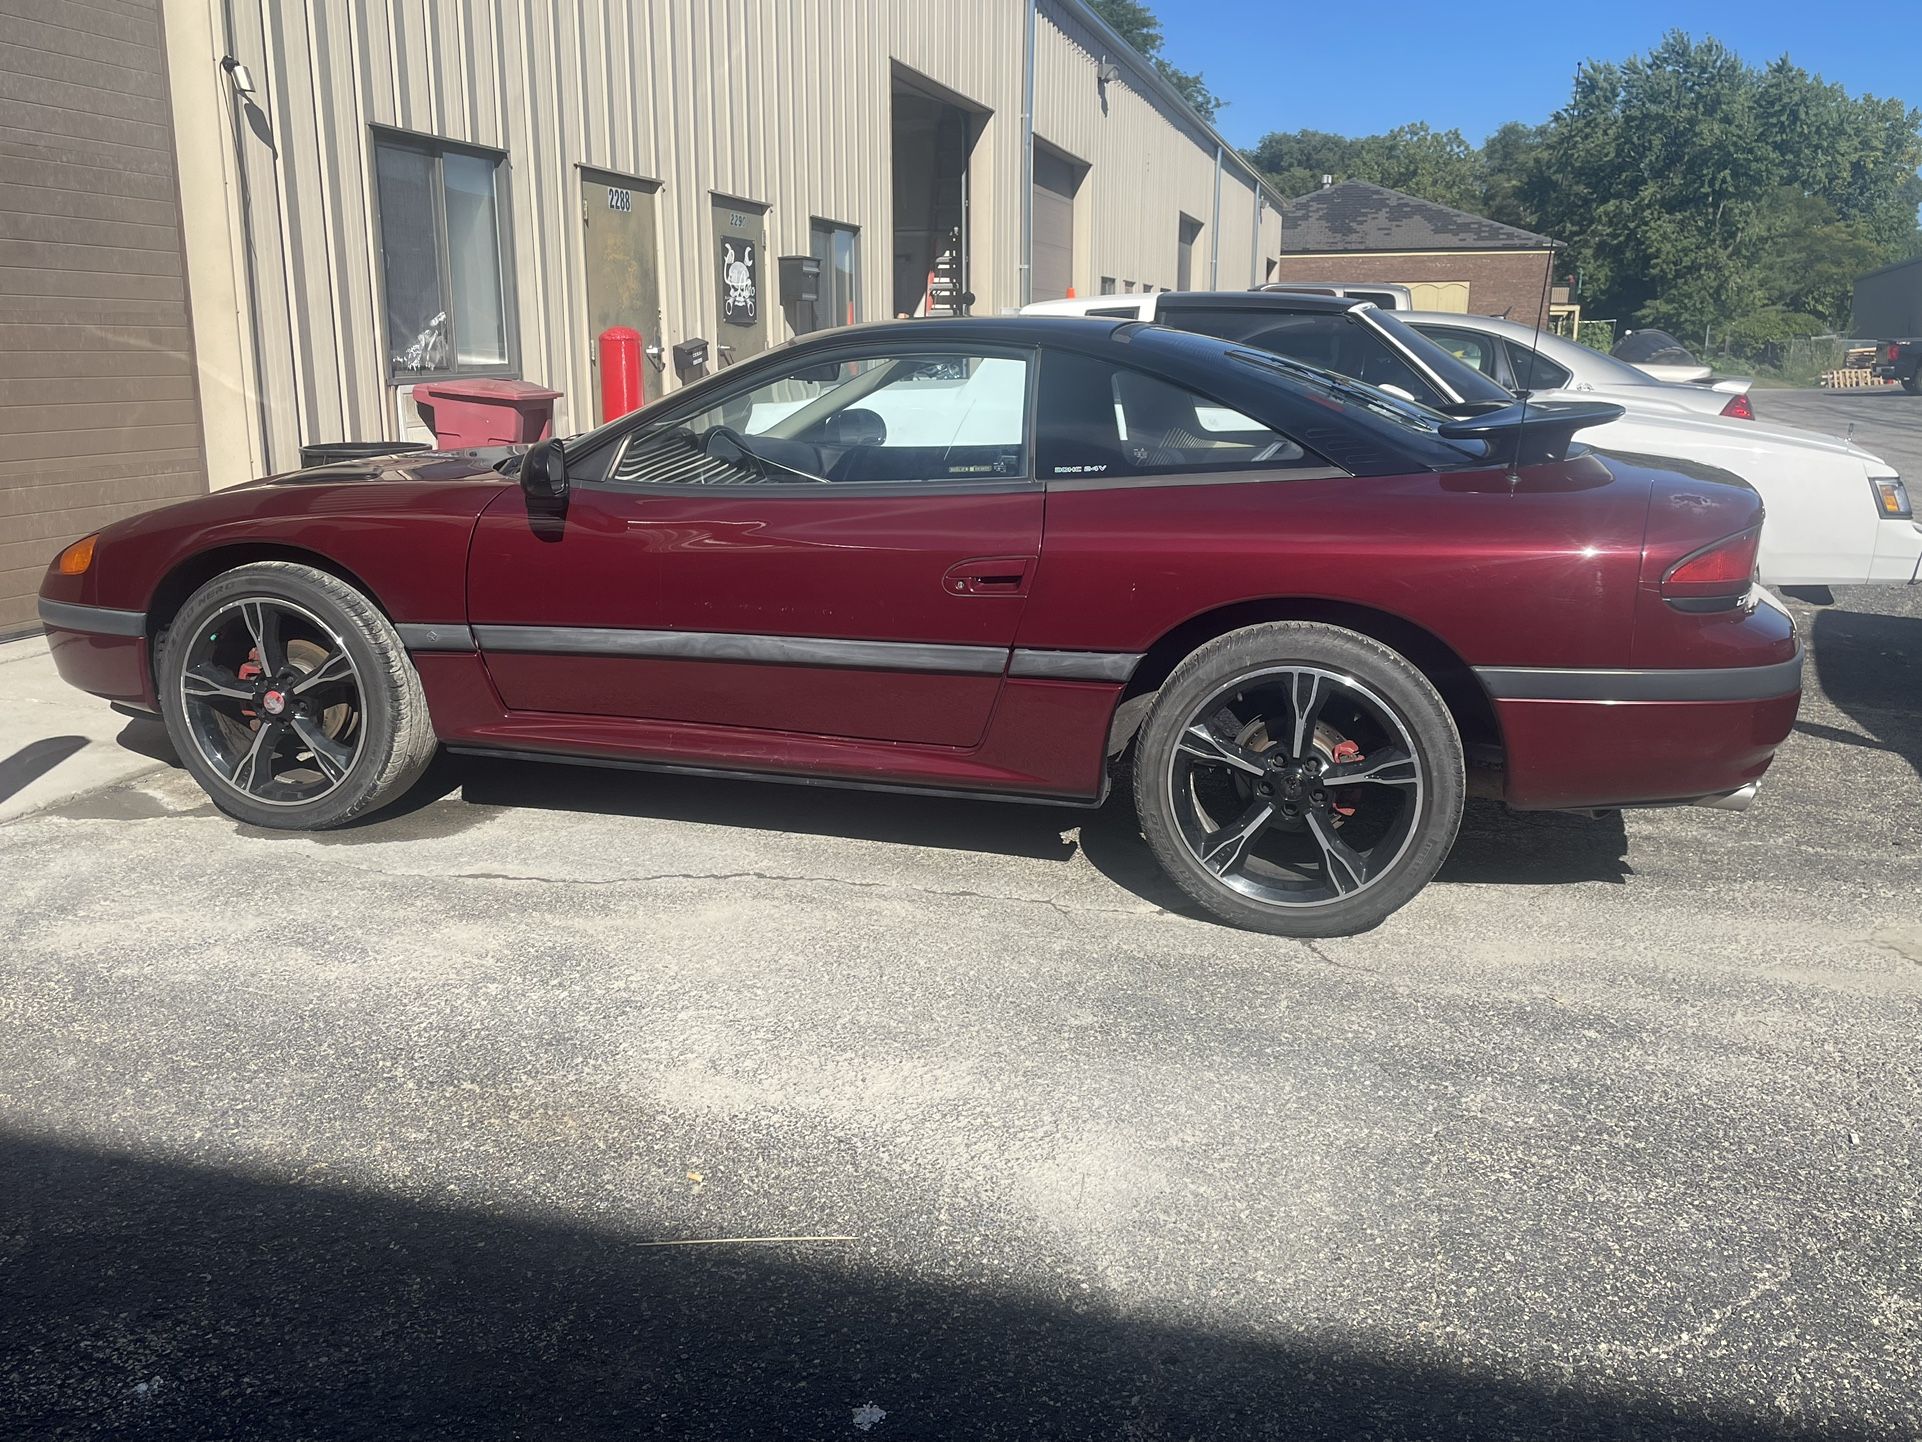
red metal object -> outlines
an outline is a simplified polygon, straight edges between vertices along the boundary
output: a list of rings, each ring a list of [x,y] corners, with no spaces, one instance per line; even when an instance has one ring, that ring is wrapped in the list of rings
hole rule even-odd
[[[528,444],[552,435],[553,404],[563,393],[523,381],[493,378],[424,382],[413,387],[414,400],[443,450],[506,444]]]
[[[645,399],[642,363],[643,337],[633,327],[615,326],[602,331],[596,342],[600,384],[600,418],[604,422],[640,409]]]

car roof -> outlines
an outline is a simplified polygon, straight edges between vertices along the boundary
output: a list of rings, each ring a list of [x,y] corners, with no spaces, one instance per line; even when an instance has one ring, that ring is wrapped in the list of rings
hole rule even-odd
[[[1065,338],[1098,345],[1123,326],[1141,323],[1128,317],[1089,317],[1071,314],[1048,316],[1015,315],[908,319],[873,322],[827,329],[796,338],[794,347],[872,340],[899,342],[905,337],[925,336],[932,344],[973,341],[1017,345],[1059,343]]]
[[[1502,317],[1454,312],[1411,311],[1396,313],[1396,318],[1405,324],[1415,325],[1440,324],[1477,329],[1535,346],[1539,340],[1539,348],[1547,355],[1559,349],[1579,346],[1578,342],[1544,327],[1540,328]],[[1588,354],[1600,354],[1582,345],[1581,352]]]
[[[1158,314],[1165,306],[1176,305],[1192,308],[1248,310],[1269,309],[1294,313],[1342,313],[1373,304],[1369,301],[1347,296],[1331,296],[1308,292],[1244,290],[1217,290],[1213,291],[1176,291],[1123,293],[1038,302],[1022,309],[1023,316],[1062,318],[1083,315],[1103,309],[1136,306],[1152,299]]]

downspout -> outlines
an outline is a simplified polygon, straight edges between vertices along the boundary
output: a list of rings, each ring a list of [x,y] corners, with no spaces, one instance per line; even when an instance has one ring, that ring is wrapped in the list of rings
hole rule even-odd
[[[1021,140],[1022,156],[1020,197],[1019,305],[1025,306],[1032,301],[1035,52],[1038,0],[1026,0],[1024,33],[1023,98],[1021,121]]]
[[[1219,289],[1220,229],[1221,186],[1223,156],[1223,147],[1217,142],[1215,161],[1213,201],[1213,210],[1210,227],[1211,241],[1210,289]]]
[[[1251,247],[1249,280],[1251,289],[1262,282],[1259,274],[1261,222],[1265,205],[1265,194],[1258,180],[1253,183],[1254,194],[1253,229]]]

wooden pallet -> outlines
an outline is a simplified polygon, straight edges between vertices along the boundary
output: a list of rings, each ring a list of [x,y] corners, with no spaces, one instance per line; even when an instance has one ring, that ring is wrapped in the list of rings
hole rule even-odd
[[[1822,372],[1819,377],[1819,383],[1822,388],[1865,388],[1892,384],[1877,378],[1871,369],[1864,367],[1844,368]]]

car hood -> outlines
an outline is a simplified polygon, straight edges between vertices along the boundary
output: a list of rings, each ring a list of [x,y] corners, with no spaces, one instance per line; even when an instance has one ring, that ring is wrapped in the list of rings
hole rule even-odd
[[[500,463],[524,455],[526,446],[499,445],[446,451],[410,452],[391,456],[333,463],[270,475],[248,484],[252,487],[300,486],[378,481],[452,483],[504,479]]]

